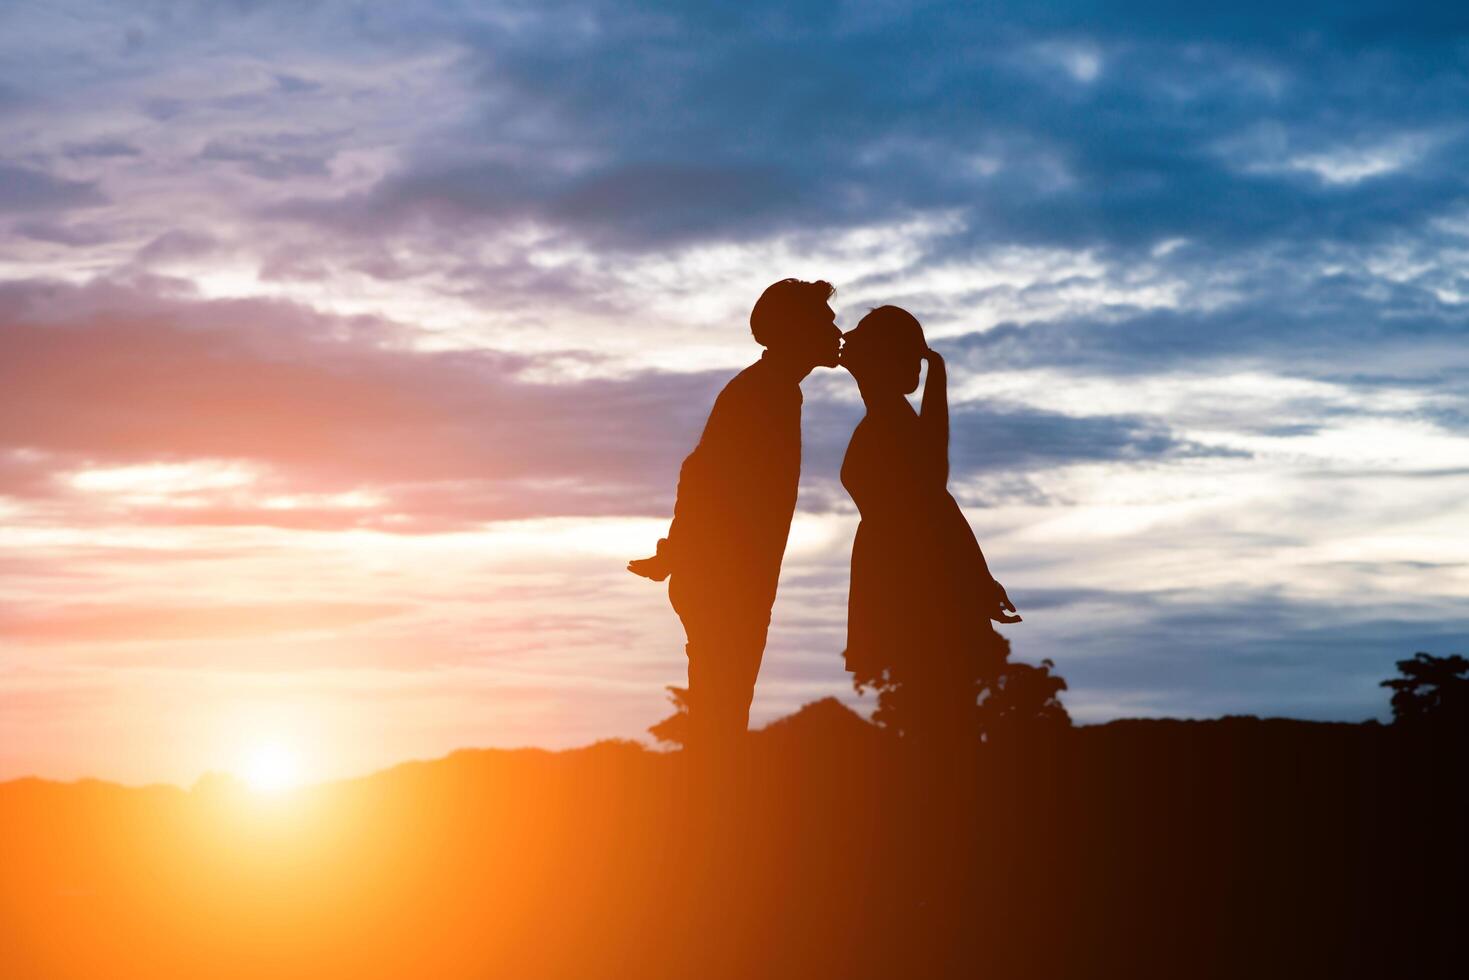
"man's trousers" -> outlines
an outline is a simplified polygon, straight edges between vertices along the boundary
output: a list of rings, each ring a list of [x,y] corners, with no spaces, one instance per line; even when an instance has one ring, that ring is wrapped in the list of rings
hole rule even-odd
[[[735,745],[747,729],[749,712],[767,638],[773,596],[750,596],[727,585],[674,575],[670,582],[668,596],[686,631],[687,643],[690,728],[689,748],[713,749]]]

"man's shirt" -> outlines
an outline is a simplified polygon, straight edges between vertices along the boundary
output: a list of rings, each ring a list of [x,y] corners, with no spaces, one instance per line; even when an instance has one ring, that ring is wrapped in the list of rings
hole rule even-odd
[[[699,441],[681,468],[673,522],[667,538],[675,575],[707,587],[723,601],[770,605],[774,600],[780,567],[795,507],[800,473],[802,397],[798,381],[779,374],[768,354],[733,378],[718,396]]]

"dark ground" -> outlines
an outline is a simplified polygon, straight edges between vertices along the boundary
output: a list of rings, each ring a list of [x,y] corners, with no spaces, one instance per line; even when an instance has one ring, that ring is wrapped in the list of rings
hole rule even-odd
[[[471,751],[265,802],[218,778],[185,790],[23,780],[0,785],[0,977],[216,977],[1353,977],[1465,976],[1467,829],[1464,747],[1379,726],[1235,718],[1209,722],[1130,721],[1080,728],[967,757],[919,758],[828,701],[754,735],[743,766],[716,774],[691,770],[688,759],[614,742],[572,752]]]

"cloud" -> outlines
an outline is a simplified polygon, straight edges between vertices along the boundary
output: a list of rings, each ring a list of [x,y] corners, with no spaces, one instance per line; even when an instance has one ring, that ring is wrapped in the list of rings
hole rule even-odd
[[[20,221],[13,226],[12,231],[16,234],[29,239],[72,247],[87,247],[106,243],[114,240],[114,234],[105,227],[94,223],[83,223],[65,224],[42,220]]]
[[[1388,717],[1387,699],[1377,683],[1394,673],[1393,663],[1417,650],[1449,652],[1460,648],[1469,620],[1443,603],[1395,609],[1371,608],[1344,609],[1338,604],[1288,596],[1273,590],[1177,590],[1149,595],[1109,590],[1047,590],[1023,593],[1017,600],[1044,633],[1039,637],[1029,634],[1024,647],[1030,655],[1056,658],[1071,686],[1071,712],[1086,721],[1119,715],[1179,715],[1178,704],[1189,703],[1188,715],[1204,718],[1243,711],[1263,715],[1356,720]],[[1387,570],[1376,563],[1368,570],[1375,574]]]
[[[1128,19],[1078,4],[1041,16],[1030,7],[858,12],[825,4],[757,6],[736,22],[700,7],[634,14],[593,1],[547,5],[502,23],[486,18],[462,32],[475,112],[363,193],[337,199],[298,200],[278,211],[372,234],[421,222],[487,227],[511,218],[545,224],[608,247],[638,250],[691,241],[742,239],[812,227],[839,228],[937,208],[963,208],[974,240],[1135,247],[1178,236],[1213,244],[1351,237],[1375,241],[1467,198],[1454,103],[1463,85],[1450,56],[1456,29],[1367,48],[1360,26],[1372,17],[1356,5],[1298,20],[1261,10],[1244,16],[1244,29],[1202,16],[1176,17],[1151,6]],[[1290,43],[1291,24],[1330,39],[1324,60]],[[1264,164],[1250,141],[1263,131],[1278,132],[1283,155]],[[1401,136],[1405,128],[1442,132],[1429,141]],[[1364,84],[1357,62],[1371,58],[1371,84]],[[1354,146],[1339,145],[1344,124],[1356,134]]]
[[[328,317],[291,304],[260,300],[206,301],[117,286],[27,283],[0,289],[0,361],[4,363],[0,444],[27,453],[14,491],[66,496],[106,514],[115,506],[143,522],[182,524],[256,523],[297,528],[369,526],[390,530],[434,530],[494,520],[567,515],[668,514],[679,461],[691,448],[725,372],[644,372],[628,376],[528,381],[540,359],[491,351],[424,351],[403,344],[412,335],[389,322]],[[1023,470],[1090,461],[1156,459],[1218,452],[1175,437],[1163,424],[1140,418],[1084,417],[973,403],[954,407],[956,478],[968,471]],[[809,472],[830,482],[856,417],[817,396],[808,415]],[[38,458],[47,460],[58,480],[41,485],[34,474]],[[209,470],[209,460],[240,461],[256,469]]]
[[[139,249],[135,257],[135,262],[143,266],[165,264],[172,261],[193,259],[217,249],[219,242],[212,236],[204,233],[194,232],[179,228],[161,234]]]
[[[328,174],[328,159],[307,153],[291,152],[269,147],[253,147],[216,139],[206,144],[199,154],[199,160],[238,163],[248,172],[263,179],[269,180],[305,176],[323,176]]]
[[[1241,450],[1205,444],[1182,437],[1159,419],[1138,415],[1075,415],[994,401],[960,401],[951,407],[951,481],[962,500],[989,505],[1016,499],[1045,504],[1047,497],[1026,476],[1044,470],[1081,464],[1113,463],[1122,465],[1223,457],[1244,458],[1250,454]],[[835,479],[849,438],[862,413],[849,399],[816,398],[807,399],[804,417],[802,509],[815,510],[850,510],[850,503]]]
[[[1181,438],[1160,420],[1138,416],[1076,416],[1032,410],[993,408],[968,403],[954,411],[950,424],[959,435],[952,453],[954,469],[961,474],[968,470],[1012,472],[1082,462],[1129,461],[1249,455],[1240,451],[1204,445]]]
[[[1232,299],[1211,309],[1118,307],[1083,316],[1063,316],[1037,323],[1004,323],[987,331],[971,333],[955,341],[975,366],[996,370],[1050,366],[1122,378],[1184,370],[1259,369],[1279,376],[1337,380],[1359,388],[1370,383],[1412,385],[1422,391],[1456,388],[1455,375],[1469,363],[1464,341],[1469,335],[1461,304],[1440,299],[1445,270],[1431,259],[1402,282],[1386,283],[1356,262],[1325,277],[1291,277],[1265,268],[1229,283]],[[1375,381],[1360,372],[1363,363],[1375,364]]]
[[[123,139],[114,137],[101,137],[67,144],[64,148],[65,155],[75,158],[133,158],[142,156],[142,152],[138,147]]]
[[[0,213],[29,213],[58,211],[104,204],[106,199],[93,182],[69,180],[40,171],[0,162]]]
[[[258,519],[290,526],[312,525],[312,495],[344,493],[362,487],[397,487],[401,496],[371,516],[344,507],[337,523],[453,515],[466,521],[538,514],[640,512],[669,496],[681,444],[692,444],[699,416],[712,400],[717,377],[653,375],[622,380],[594,379],[562,385],[527,382],[518,376],[531,362],[523,356],[489,352],[422,352],[394,346],[391,325],[322,316],[289,304],[257,300],[203,302],[173,299],[125,288],[97,286],[89,290],[34,282],[0,289],[0,352],[4,383],[0,444],[45,454],[74,470],[152,461],[243,460],[264,466],[257,497],[266,501],[305,493],[301,506],[241,506],[222,488],[168,512],[142,500],[142,512],[210,523],[255,510]],[[396,511],[393,504],[432,506],[420,516]]]
[[[118,606],[74,605],[39,612],[9,609],[0,615],[0,637],[11,643],[36,644],[149,643],[208,639],[268,637],[284,634],[319,631],[337,632],[404,612],[403,606],[341,602],[335,603],[301,602],[297,603],[151,607],[135,605]]]

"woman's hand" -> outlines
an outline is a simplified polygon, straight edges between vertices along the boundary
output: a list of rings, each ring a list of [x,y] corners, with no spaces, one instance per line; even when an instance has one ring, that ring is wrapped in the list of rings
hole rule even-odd
[[[997,581],[992,582],[995,594],[996,610],[989,615],[993,621],[1007,624],[1023,622],[1023,618],[1018,614],[1016,608],[1009,598],[1004,587]]]
[[[933,368],[943,368],[945,364],[943,357],[936,351],[930,347],[925,347],[921,357]]]

